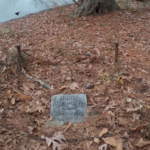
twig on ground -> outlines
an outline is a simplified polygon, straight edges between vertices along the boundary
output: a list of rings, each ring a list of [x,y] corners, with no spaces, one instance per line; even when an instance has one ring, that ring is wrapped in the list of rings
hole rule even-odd
[[[53,90],[53,86],[51,86],[47,84],[42,81],[35,78],[27,74],[26,73],[27,78],[39,83],[39,84],[48,89],[49,89]]]

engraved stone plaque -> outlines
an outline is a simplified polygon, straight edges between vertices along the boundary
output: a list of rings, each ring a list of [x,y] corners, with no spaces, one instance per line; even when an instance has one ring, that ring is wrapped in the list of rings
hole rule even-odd
[[[50,115],[52,116],[52,120],[51,123],[55,125],[62,125],[67,122],[70,121],[73,123],[82,122],[85,118],[87,114],[86,115],[87,105],[87,99],[85,94],[67,94],[63,95],[55,95],[51,97],[51,110]]]

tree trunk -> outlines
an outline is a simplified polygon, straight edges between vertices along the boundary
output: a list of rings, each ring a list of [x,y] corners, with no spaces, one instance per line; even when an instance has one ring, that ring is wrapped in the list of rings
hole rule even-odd
[[[78,17],[82,15],[86,15],[84,16],[90,15],[95,13],[96,14],[102,14],[110,12],[114,10],[120,10],[120,8],[117,4],[115,0],[84,0],[80,7],[79,8],[73,15],[74,18]]]

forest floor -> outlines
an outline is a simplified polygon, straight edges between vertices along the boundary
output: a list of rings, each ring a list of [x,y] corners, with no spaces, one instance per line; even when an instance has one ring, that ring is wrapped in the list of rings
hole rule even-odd
[[[58,8],[54,10],[32,15],[19,19],[0,24],[0,150],[47,150],[49,149],[84,150],[150,150],[150,10],[128,11],[114,12],[106,15],[98,16],[98,15],[74,19],[70,17],[76,8],[72,6]],[[69,123],[57,128],[52,128],[43,126],[47,120],[51,120],[50,113],[50,99],[52,95],[59,94],[74,94],[76,93],[83,93],[87,95],[87,102],[88,106],[87,110],[88,116],[83,123],[73,124]],[[17,44],[21,45],[22,54],[25,58],[24,66],[21,74],[17,74],[15,56],[10,56],[16,49]],[[115,43],[117,40],[119,44],[119,62],[115,64]],[[49,85],[48,89],[38,82],[40,80]],[[29,79],[29,74],[34,79]],[[67,140],[62,141],[63,137]],[[52,142],[53,146],[49,146]]]

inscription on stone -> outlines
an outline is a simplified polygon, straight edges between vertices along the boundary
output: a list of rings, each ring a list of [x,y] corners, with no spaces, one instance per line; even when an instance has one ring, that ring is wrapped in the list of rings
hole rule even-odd
[[[71,123],[83,122],[86,116],[87,104],[87,99],[85,94],[67,94],[63,95],[55,95],[51,97],[51,113],[50,113],[53,119],[52,122],[58,122],[55,124],[63,124],[69,121],[73,122]]]

